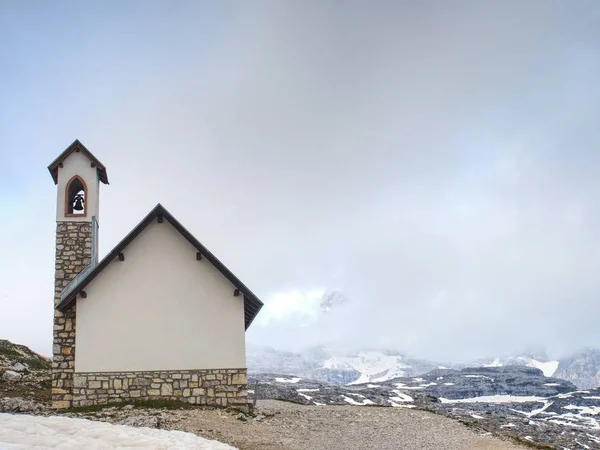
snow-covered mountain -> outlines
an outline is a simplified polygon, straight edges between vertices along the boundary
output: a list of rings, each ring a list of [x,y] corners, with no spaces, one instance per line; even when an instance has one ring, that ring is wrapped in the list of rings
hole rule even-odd
[[[441,363],[408,357],[397,351],[366,350],[353,352],[337,351],[323,347],[315,347],[300,353],[275,350],[268,347],[249,346],[247,353],[248,370],[252,373],[275,373],[292,375],[327,382],[347,385],[382,382],[401,377],[412,377],[421,375],[438,368],[492,367],[513,366],[525,366],[540,369],[546,377],[556,377],[570,381],[581,389],[600,387],[600,350],[587,350],[561,360],[551,359],[541,352],[524,354],[519,356],[506,356],[482,359],[465,363]]]
[[[355,384],[373,382],[380,382],[400,377],[413,376],[425,373],[438,367],[435,363],[406,357],[398,352],[390,351],[378,351],[370,350],[354,352],[342,352],[320,347],[313,348],[301,353],[275,350],[268,347],[249,346],[247,350],[247,363],[250,373],[273,373],[293,375],[322,381],[343,384]]]
[[[374,351],[368,352],[360,352],[355,356],[333,356],[325,361],[323,365],[323,369],[338,370],[345,370],[354,371],[360,374],[358,378],[346,384],[359,384],[363,383],[384,381],[395,378],[406,376],[407,370],[412,367],[403,361],[403,357],[398,355],[386,355],[381,352]]]
[[[542,371],[546,377],[552,377],[556,371],[559,365],[559,360],[549,360],[545,355],[541,354],[542,355],[529,355],[513,357],[514,356],[504,357],[496,357],[490,362],[484,362],[487,360],[481,360],[474,364],[472,363],[469,365],[476,366],[491,367],[514,366],[524,366],[536,368],[542,370]]]

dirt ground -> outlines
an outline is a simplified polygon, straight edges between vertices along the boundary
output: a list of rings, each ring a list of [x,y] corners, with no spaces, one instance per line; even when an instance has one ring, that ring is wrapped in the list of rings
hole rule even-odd
[[[433,450],[515,450],[527,448],[489,435],[482,435],[458,422],[429,412],[402,408],[361,407],[353,406],[306,406],[280,401],[266,400],[257,402],[258,412],[265,418],[250,419],[246,422],[237,419],[235,415],[216,410],[190,410],[173,418],[166,427],[190,432],[227,443],[243,450],[374,449]]]

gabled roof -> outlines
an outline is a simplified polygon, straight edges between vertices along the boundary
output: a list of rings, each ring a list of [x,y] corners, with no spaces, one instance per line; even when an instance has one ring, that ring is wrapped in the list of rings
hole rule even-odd
[[[73,152],[78,151],[84,154],[91,162],[96,167],[99,179],[103,184],[109,184],[107,175],[106,168],[77,138],[73,143],[58,156],[48,167],[48,169],[56,185],[58,182],[58,169],[61,163]]]
[[[142,233],[147,226],[159,218],[167,221],[196,248],[198,252],[218,269],[232,284],[239,292],[243,294],[245,322],[245,328],[248,328],[262,307],[263,305],[262,301],[248,288],[221,262],[205,247],[159,203],[125,238],[94,267],[78,281],[76,286],[72,288],[67,296],[57,305],[57,309],[63,311],[69,308],[75,300],[78,294],[122,252],[136,237]]]

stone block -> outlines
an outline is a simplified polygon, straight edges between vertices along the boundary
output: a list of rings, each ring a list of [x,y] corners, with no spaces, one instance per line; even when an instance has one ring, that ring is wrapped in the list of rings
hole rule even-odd
[[[74,376],[73,383],[74,381],[74,386],[80,388],[85,388],[87,385],[87,378],[84,376]]]
[[[238,391],[238,387],[233,385],[223,385],[215,387],[215,392],[236,392]]]
[[[70,355],[72,350],[71,347],[63,346],[60,350],[60,352],[64,355]]]
[[[231,377],[231,384],[236,385],[246,385],[247,383],[247,379],[246,374],[242,373],[236,373],[238,374],[233,374]]]
[[[132,384],[132,385],[137,386],[147,386],[151,384],[151,380],[149,379],[138,377],[139,378],[135,378]]]

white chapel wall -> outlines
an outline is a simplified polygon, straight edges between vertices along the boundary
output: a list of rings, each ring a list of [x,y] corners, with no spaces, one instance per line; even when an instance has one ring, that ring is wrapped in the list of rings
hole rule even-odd
[[[196,261],[196,249],[166,221],[152,223],[124,251],[125,261],[112,261],[85,289],[88,298],[77,298],[75,372],[141,371],[158,370],[184,370],[246,367],[243,295],[233,297],[233,286],[206,258]]]

